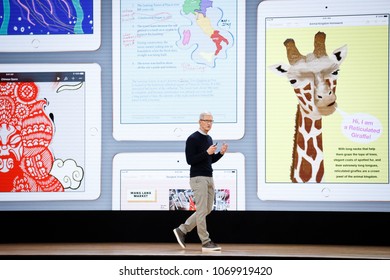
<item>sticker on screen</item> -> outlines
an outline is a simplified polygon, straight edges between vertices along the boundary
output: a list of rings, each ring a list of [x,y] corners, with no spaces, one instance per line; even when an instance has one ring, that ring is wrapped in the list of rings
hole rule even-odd
[[[366,144],[377,140],[381,136],[383,131],[381,122],[376,117],[369,114],[363,113],[347,114],[337,107],[337,111],[343,116],[343,120],[341,128],[344,135],[351,141],[359,143],[364,143]]]

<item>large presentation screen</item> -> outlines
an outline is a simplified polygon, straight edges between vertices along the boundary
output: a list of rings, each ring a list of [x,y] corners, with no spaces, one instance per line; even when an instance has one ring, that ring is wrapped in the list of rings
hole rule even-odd
[[[214,210],[229,212],[300,212],[390,212],[389,145],[389,46],[390,2],[386,0],[363,1],[347,0],[250,0],[179,0],[45,1],[7,0],[0,9],[0,194],[0,211],[98,211],[143,213],[156,211],[160,215],[182,215],[177,211],[194,211],[196,206],[190,186],[190,167],[185,158],[186,139],[199,129],[201,112],[212,112],[214,122],[209,133],[219,152],[225,142],[229,149],[220,160],[212,165],[215,187]],[[58,23],[65,21],[72,30],[80,23],[84,32],[63,34],[63,29],[53,29],[53,19],[50,13],[40,18],[41,11],[52,11],[58,14]],[[40,40],[38,50],[32,55],[31,40]],[[37,34],[38,24],[44,18],[48,25],[42,24],[42,34]],[[92,48],[89,44],[97,39],[100,48]],[[27,37],[28,43],[12,41]],[[101,33],[102,38],[87,39]],[[32,34],[27,34],[29,23]]]

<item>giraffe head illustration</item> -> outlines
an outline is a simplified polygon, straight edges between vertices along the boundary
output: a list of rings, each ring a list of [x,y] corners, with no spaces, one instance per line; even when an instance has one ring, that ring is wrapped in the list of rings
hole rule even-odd
[[[286,77],[294,89],[295,94],[298,100],[298,108],[295,120],[295,131],[293,149],[291,172],[290,176],[292,181],[296,183],[303,182],[321,182],[324,174],[324,165],[322,131],[322,117],[330,115],[334,113],[337,107],[336,88],[339,69],[347,54],[347,46],[345,45],[335,50],[328,56],[325,45],[326,34],[322,32],[318,32],[314,38],[314,51],[304,56],[299,51],[293,39],[287,39],[283,42],[286,48],[289,64],[276,64],[271,66],[270,69],[282,76]]]
[[[325,45],[326,34],[322,32],[318,32],[314,38],[314,51],[304,56],[299,51],[293,39],[289,39],[285,40],[284,44],[286,48],[289,65],[283,64],[275,64],[270,68],[280,75],[285,76],[289,81],[293,87],[299,103],[302,109],[316,117],[329,115],[333,113],[337,106],[336,99],[336,87],[339,69],[347,54],[347,46],[345,45],[335,50],[328,56]]]

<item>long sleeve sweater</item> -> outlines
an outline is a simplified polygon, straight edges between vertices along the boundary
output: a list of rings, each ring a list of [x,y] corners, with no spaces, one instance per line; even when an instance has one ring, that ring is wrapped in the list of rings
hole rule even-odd
[[[213,143],[211,136],[196,131],[187,138],[185,150],[186,158],[187,163],[191,166],[190,169],[190,177],[202,176],[211,177],[213,173],[212,164],[219,160],[223,156],[221,153],[217,153],[210,155],[207,152],[207,150]]]

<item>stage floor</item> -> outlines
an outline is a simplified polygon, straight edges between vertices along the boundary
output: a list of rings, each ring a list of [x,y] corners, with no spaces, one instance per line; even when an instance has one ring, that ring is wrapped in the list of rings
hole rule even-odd
[[[183,249],[176,243],[30,243],[22,243],[20,244],[0,244],[0,257],[3,258],[44,257],[48,257],[52,258],[73,256],[77,258],[88,258],[92,257],[105,258],[168,258],[172,259],[179,258],[215,258],[238,259],[242,258],[263,259],[375,259],[390,260],[390,247],[382,246],[313,245],[258,244],[219,244],[223,249],[219,252],[202,252],[200,244],[187,244],[187,248]]]

